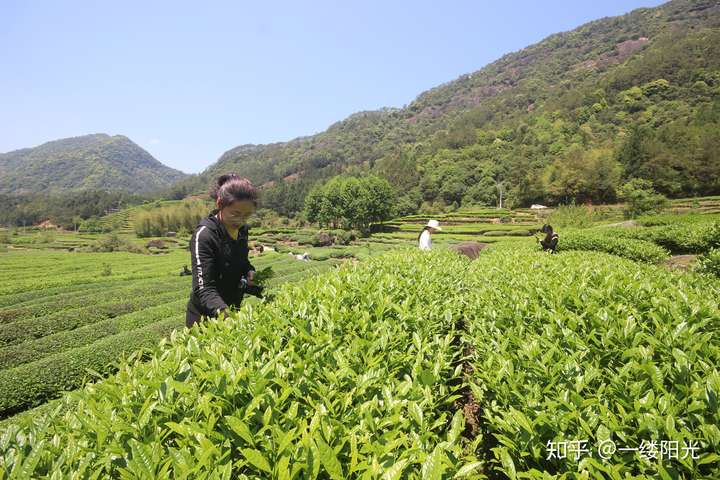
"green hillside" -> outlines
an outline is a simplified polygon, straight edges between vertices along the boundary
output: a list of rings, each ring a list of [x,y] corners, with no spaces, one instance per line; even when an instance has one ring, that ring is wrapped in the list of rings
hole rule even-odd
[[[0,154],[0,194],[24,194],[31,193],[58,194],[70,191],[90,190],[117,191],[140,194],[153,192],[167,187],[186,175],[162,164],[146,151],[123,135],[94,134],[48,142],[37,147]]]
[[[614,202],[618,186],[630,177],[649,178],[660,192],[672,197],[720,194],[720,3],[716,0],[675,0],[656,8],[639,9],[625,15],[593,21],[572,31],[557,34],[448,83],[422,93],[408,107],[357,113],[316,135],[268,145],[245,145],[229,150],[211,168],[175,186],[175,193],[202,189],[219,172],[236,171],[265,186],[265,204],[286,214],[301,210],[303,196],[314,182],[344,172],[374,171],[388,178],[402,193],[400,203],[409,213],[421,206],[442,209],[450,205],[495,204],[498,186],[504,187],[507,201],[516,206],[527,206],[531,203]]]

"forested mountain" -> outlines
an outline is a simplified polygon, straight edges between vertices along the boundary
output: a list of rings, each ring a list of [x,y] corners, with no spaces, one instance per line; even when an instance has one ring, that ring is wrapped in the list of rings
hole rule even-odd
[[[305,195],[313,183],[341,173],[357,173],[370,170],[387,178],[399,191],[402,210],[430,209],[465,204],[494,204],[500,186],[512,204],[615,201],[617,186],[631,177],[650,179],[657,190],[670,196],[720,194],[720,0],[674,0],[659,7],[639,9],[625,15],[593,21],[569,32],[555,34],[536,44],[505,56],[479,70],[423,93],[407,107],[357,113],[316,135],[269,145],[244,145],[229,150],[209,169],[174,186],[174,195],[204,188],[214,175],[234,170],[265,186],[264,204],[284,213],[299,212]]]
[[[48,142],[37,147],[18,150],[0,155],[0,194],[25,194],[29,193],[62,194],[73,191],[113,191],[140,194],[153,192],[167,187],[187,175],[162,164],[146,151],[123,135],[94,134]]]

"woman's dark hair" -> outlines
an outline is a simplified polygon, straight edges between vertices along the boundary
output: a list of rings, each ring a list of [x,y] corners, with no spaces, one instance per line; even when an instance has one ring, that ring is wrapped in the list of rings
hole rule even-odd
[[[423,232],[431,228],[432,227],[427,226],[423,226],[425,227],[423,228],[418,236],[418,241],[419,241],[421,237]]]
[[[257,202],[258,194],[257,190],[247,178],[238,175],[233,173],[220,176],[210,190],[210,197],[214,200],[219,200],[219,206],[221,210],[235,201],[244,200],[251,200],[257,207]]]

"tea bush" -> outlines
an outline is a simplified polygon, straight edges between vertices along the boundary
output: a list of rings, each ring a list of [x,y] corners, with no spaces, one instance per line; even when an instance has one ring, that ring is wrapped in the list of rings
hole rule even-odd
[[[659,262],[669,257],[669,252],[665,249],[648,241],[629,238],[618,238],[606,232],[585,230],[565,233],[560,238],[557,249],[558,252],[573,250],[579,250],[605,252],[632,260],[653,263]]]
[[[26,472],[30,476],[68,475],[131,476],[142,478],[201,478],[212,474],[222,478],[311,478],[380,477],[439,478],[445,473],[468,474],[481,465],[475,457],[462,452],[463,415],[452,408],[460,382],[448,382],[459,375],[458,356],[453,347],[454,327],[465,306],[456,293],[463,269],[462,259],[450,253],[424,256],[397,253],[359,268],[351,267],[280,290],[274,302],[253,307],[248,304],[229,319],[208,322],[192,332],[176,332],[149,362],[121,366],[117,375],[93,385],[74,396],[78,404],[60,416],[51,415],[22,427],[10,426],[0,444],[0,472]],[[49,442],[49,435],[63,440]]]
[[[228,318],[208,322],[191,331],[178,331],[149,355],[118,364],[118,374],[65,398],[55,414],[26,417],[0,434],[0,477],[193,478],[599,478],[719,478],[720,415],[718,406],[720,347],[716,329],[720,321],[720,283],[711,277],[677,273],[603,253],[580,251],[548,256],[524,240],[510,245],[493,246],[472,263],[452,252],[399,250],[279,289],[273,302],[244,306]],[[638,447],[644,440],[697,442],[697,459],[643,459],[637,451],[618,451],[609,462],[588,454],[582,458],[548,459],[549,442],[586,439],[591,450],[610,439],[620,447]],[[630,257],[649,258],[661,248],[648,242],[621,239]],[[17,384],[0,397],[28,388]]]
[[[592,231],[597,232],[603,231],[607,236],[644,240],[652,242],[677,254],[700,253],[706,252],[712,248],[720,246],[720,222],[703,222],[699,223],[682,223],[642,228],[599,228]]]
[[[520,252],[505,251],[500,254],[492,253],[472,265],[467,274],[467,332],[464,339],[472,363],[471,386],[475,401],[481,406],[485,442],[480,446],[491,452],[489,468],[510,478],[551,478],[565,473],[573,478],[719,478],[720,458],[716,453],[720,445],[720,412],[717,395],[720,390],[720,340],[717,335],[720,318],[720,284],[600,254],[569,252],[562,255],[530,255]],[[565,459],[549,458],[549,442],[584,440],[594,453]],[[661,459],[660,441],[697,442],[697,459]],[[619,449],[608,461],[598,457],[598,445],[612,440]],[[642,458],[640,450],[628,450],[655,440],[657,458]]]
[[[701,256],[698,260],[698,264],[696,268],[698,272],[714,275],[720,278],[720,248],[713,248],[713,249]]]

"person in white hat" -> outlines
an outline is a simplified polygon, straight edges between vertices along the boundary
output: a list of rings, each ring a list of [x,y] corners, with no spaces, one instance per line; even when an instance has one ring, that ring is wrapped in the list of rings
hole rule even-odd
[[[422,250],[427,250],[431,249],[432,243],[431,238],[431,234],[436,231],[440,231],[443,229],[439,226],[439,222],[436,220],[429,220],[419,236],[419,248]]]

